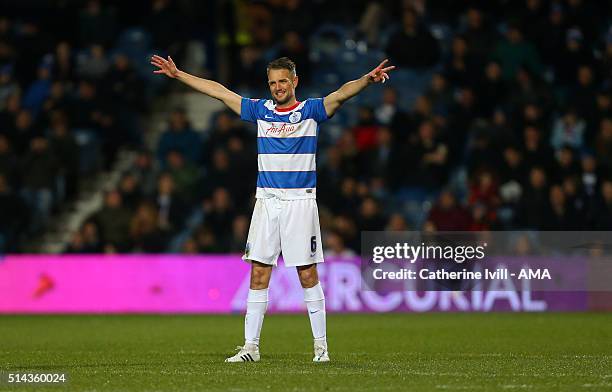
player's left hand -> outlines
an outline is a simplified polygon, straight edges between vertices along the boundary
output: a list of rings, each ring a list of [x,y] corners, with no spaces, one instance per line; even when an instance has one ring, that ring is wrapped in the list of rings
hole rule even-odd
[[[395,66],[384,67],[388,60],[386,59],[380,63],[377,67],[367,74],[368,79],[370,83],[379,83],[379,82],[383,83],[389,79],[388,72],[396,68]]]

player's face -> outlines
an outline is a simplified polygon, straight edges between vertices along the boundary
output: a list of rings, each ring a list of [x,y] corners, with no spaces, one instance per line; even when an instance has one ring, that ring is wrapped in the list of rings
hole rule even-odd
[[[268,83],[271,94],[273,98],[277,103],[279,105],[283,105],[291,101],[295,96],[295,88],[298,82],[298,77],[293,75],[289,70],[283,69],[271,69],[268,73]]]

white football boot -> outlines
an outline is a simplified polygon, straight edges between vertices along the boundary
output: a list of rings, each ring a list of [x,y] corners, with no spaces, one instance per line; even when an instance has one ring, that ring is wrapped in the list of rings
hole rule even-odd
[[[235,349],[239,352],[233,356],[226,358],[224,362],[256,362],[260,361],[260,355],[258,346],[253,344],[246,344],[243,346],[239,346]]]
[[[327,343],[319,343],[315,342],[314,347],[314,355],[313,362],[329,362],[330,360],[327,348]]]

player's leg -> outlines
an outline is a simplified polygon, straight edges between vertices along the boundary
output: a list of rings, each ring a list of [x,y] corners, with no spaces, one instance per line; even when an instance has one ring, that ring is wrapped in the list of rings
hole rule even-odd
[[[247,307],[245,319],[245,346],[252,345],[259,347],[259,340],[265,313],[267,309],[268,299],[268,289],[273,266],[253,261],[251,263],[251,270],[250,287],[247,299]]]
[[[280,209],[275,206],[274,201],[258,199],[254,210],[249,231],[245,253],[243,259],[251,263],[250,288],[248,293],[245,320],[245,345],[239,347],[239,352],[233,356],[226,359],[226,362],[244,362],[259,361],[260,357],[259,350],[259,339],[268,302],[268,288],[273,266],[277,264],[277,259],[280,253],[280,237],[278,228],[279,224],[278,219]]]
[[[314,339],[315,355],[314,361],[328,361],[329,357],[327,353],[325,300],[322,288],[318,278],[316,264],[324,261],[323,256],[318,211],[316,200],[312,199],[286,201],[280,221],[281,243],[285,266],[297,266],[298,273],[304,292],[304,297],[310,319]]]
[[[318,362],[325,362],[329,361],[329,357],[327,349],[326,330],[326,322],[325,299],[323,290],[318,278],[316,264],[304,266],[298,266],[297,269],[300,282],[304,290],[304,298],[307,308],[314,340],[314,349],[315,353],[313,361]]]

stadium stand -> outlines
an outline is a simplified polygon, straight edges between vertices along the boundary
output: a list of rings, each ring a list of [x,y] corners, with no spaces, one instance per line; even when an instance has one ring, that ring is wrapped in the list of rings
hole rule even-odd
[[[148,59],[151,53],[171,54],[181,68],[222,82],[246,97],[266,97],[265,63],[284,54],[295,59],[301,79],[297,98],[326,95],[345,81],[359,77],[387,56],[398,68],[384,88],[371,88],[349,102],[339,113],[323,125],[319,141],[318,190],[321,221],[326,245],[334,255],[358,252],[360,230],[497,230],[520,229],[561,230],[612,230],[612,17],[609,2],[525,0],[520,2],[406,1],[224,1],[208,2],[136,1],[143,15],[121,2],[90,0],[78,8],[51,1],[46,5],[10,2],[0,17],[0,249],[3,253],[53,250],[74,253],[113,252],[158,252],[213,253],[240,252],[246,239],[257,171],[254,130],[207,98],[192,96],[184,87],[153,75]],[[52,231],[64,231],[52,249],[33,246]],[[286,15],[300,15],[298,24],[283,24]],[[313,9],[326,6],[325,14],[314,17]],[[71,225],[53,224],[68,215]],[[97,202],[82,204],[95,193]],[[58,23],[57,18],[77,23]]]

